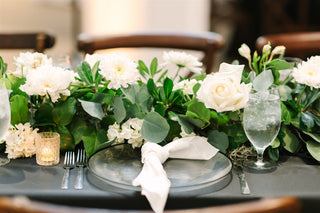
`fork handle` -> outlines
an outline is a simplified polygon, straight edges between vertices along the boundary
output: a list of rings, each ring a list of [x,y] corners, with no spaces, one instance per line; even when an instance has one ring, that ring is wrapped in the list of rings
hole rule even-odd
[[[68,168],[66,168],[62,181],[61,189],[68,189],[69,181],[69,173],[70,169]]]
[[[74,189],[82,189],[83,187],[83,178],[84,170],[82,165],[79,165],[79,168],[78,173],[76,178],[76,182],[74,187],[76,188]]]

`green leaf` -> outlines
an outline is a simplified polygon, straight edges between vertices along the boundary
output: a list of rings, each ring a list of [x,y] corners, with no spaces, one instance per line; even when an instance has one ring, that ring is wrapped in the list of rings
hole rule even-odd
[[[73,137],[74,141],[76,145],[80,143],[82,140],[83,133],[87,126],[86,122],[77,116],[75,116],[70,125],[70,127],[69,129]]]
[[[63,125],[63,126],[67,125],[71,122],[73,117],[76,112],[76,104],[77,102],[75,98],[71,97],[64,102],[60,103],[56,106],[54,108],[52,111],[52,116],[53,120],[56,124]]]
[[[204,103],[200,102],[194,102],[188,106],[186,115],[191,117],[194,118],[199,119],[206,123],[209,123],[211,117],[211,113],[209,109],[205,107]]]
[[[11,124],[14,125],[21,123],[23,123],[23,124],[29,121],[29,114],[28,101],[26,97],[24,96],[18,95],[14,95],[16,96],[11,97],[10,102],[11,100]]]
[[[114,115],[117,122],[118,123],[120,124],[126,117],[126,110],[123,103],[122,98],[120,96],[116,96],[114,99]]]
[[[281,85],[276,88],[278,89],[281,101],[292,100],[292,95],[291,97],[292,89],[286,85]]]
[[[100,103],[93,102],[81,100],[78,101],[80,102],[82,107],[86,113],[87,113],[91,116],[95,118],[97,118],[101,120],[103,117],[103,111],[102,107]]]
[[[160,99],[158,92],[158,90],[153,80],[154,79],[149,79],[147,83],[147,86],[149,94],[154,98],[158,100]]]
[[[86,151],[87,152],[87,156],[91,156],[95,151],[96,143],[97,134],[94,128],[92,127],[87,127],[83,132],[82,140]]]
[[[55,131],[57,131],[60,135],[60,150],[66,151],[67,150],[74,150],[75,146],[75,144],[74,142],[71,134],[67,128],[67,127],[60,125],[58,125]]]
[[[229,141],[228,137],[226,133],[217,131],[218,130],[212,130],[214,131],[210,131],[208,135],[208,142],[215,147],[221,151],[221,152],[226,153],[229,146]]]
[[[292,69],[292,66],[287,61],[279,59],[275,59],[273,60],[269,63],[266,65],[270,68],[271,68],[275,70],[281,70]]]
[[[166,119],[156,112],[150,112],[145,116],[141,130],[141,134],[143,138],[147,141],[151,142],[158,143],[162,142],[167,136],[170,129],[170,127]]]
[[[268,88],[272,85],[274,80],[271,70],[265,70],[256,77],[253,82],[253,87],[255,90],[262,91],[268,90]]]
[[[276,148],[274,148],[268,147],[267,150],[268,155],[271,160],[274,161],[278,161],[279,159],[279,150]]]
[[[304,112],[300,113],[301,117],[300,116],[301,121],[306,127],[311,128],[314,126],[315,122],[314,122],[312,114],[308,112]]]
[[[308,141],[306,144],[307,149],[313,158],[317,160],[318,161],[320,161],[320,143],[319,143],[312,141]]]
[[[157,74],[158,62],[157,58],[153,58],[152,62],[151,60],[150,68],[150,72],[152,77],[156,76],[154,75]]]
[[[232,124],[225,126],[221,127],[221,131],[225,132],[228,136],[232,138],[234,143],[241,144],[247,141],[248,141],[248,139],[244,131],[242,124],[239,121],[238,123]]]
[[[79,74],[80,79],[88,85],[92,85],[93,81],[91,69],[89,64],[85,61],[82,62],[82,63],[78,65],[77,70],[78,76]]]
[[[286,105],[281,102],[281,122],[286,125],[289,125],[290,124],[292,119],[291,120],[291,116],[290,112],[286,106]]]
[[[292,153],[295,153],[298,149],[300,146],[300,141],[286,126],[282,126],[281,130],[283,137],[282,139],[284,143],[284,148],[288,151]]]
[[[173,81],[169,78],[165,78],[163,85],[164,93],[165,98],[168,99],[172,91],[173,87]]]
[[[317,142],[320,143],[320,135],[318,134],[313,133],[304,131],[302,131],[303,133],[309,136]]]
[[[91,71],[93,79],[93,83],[94,82],[98,79],[99,74],[98,70],[99,72],[99,67],[100,61],[97,61],[92,68]]]

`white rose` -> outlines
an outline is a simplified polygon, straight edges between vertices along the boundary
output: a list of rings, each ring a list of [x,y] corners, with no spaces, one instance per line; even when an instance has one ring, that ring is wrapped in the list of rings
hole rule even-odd
[[[232,65],[224,63],[220,65],[219,72],[212,75],[208,75],[204,80],[197,94],[197,98],[204,103],[206,107],[216,110],[217,112],[230,111],[234,111],[243,108],[247,106],[247,102],[249,98],[249,94],[251,89],[251,84],[247,84],[242,83],[240,84],[243,65]]]

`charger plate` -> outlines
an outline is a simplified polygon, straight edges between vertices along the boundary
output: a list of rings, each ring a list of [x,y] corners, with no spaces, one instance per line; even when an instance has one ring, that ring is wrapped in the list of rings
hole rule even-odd
[[[168,159],[163,165],[166,172],[171,183],[170,193],[179,193],[192,192],[195,194],[203,194],[205,189],[209,192],[220,190],[230,183],[231,179],[231,174],[232,164],[229,158],[219,152],[215,156],[208,160]],[[90,157],[88,164],[89,171],[93,176],[93,180],[91,174],[91,181],[96,186],[101,187],[105,184],[111,185],[115,187],[127,190],[141,191],[141,187],[136,187],[131,184],[134,179],[138,176],[142,168],[140,150],[133,150],[130,144],[122,144],[109,147],[99,151]]]

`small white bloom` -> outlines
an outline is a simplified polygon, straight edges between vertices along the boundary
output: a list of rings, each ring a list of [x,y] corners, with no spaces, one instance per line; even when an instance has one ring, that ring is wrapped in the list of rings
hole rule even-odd
[[[38,95],[42,96],[49,95],[52,101],[55,102],[59,99],[61,95],[69,96],[70,92],[68,89],[70,83],[74,81],[74,72],[58,67],[54,67],[49,65],[39,67],[33,71],[28,73],[26,77],[26,83],[20,86],[20,90],[24,91],[29,95]]]
[[[246,44],[242,44],[240,48],[238,50],[239,54],[245,58],[250,61],[251,59],[251,53],[250,49]]]
[[[11,126],[5,138],[6,142],[6,151],[5,151],[8,155],[9,160],[10,159],[15,159],[21,157],[29,157],[33,156],[36,152],[36,142],[35,142],[37,135],[37,130],[39,129],[31,129],[30,123],[20,124],[22,123],[15,125],[15,127]]]
[[[116,143],[122,143],[124,142],[124,138],[120,135],[121,131],[119,124],[115,123],[112,125],[111,125],[108,127],[107,136],[109,140],[114,140],[112,139],[116,138]]]
[[[169,63],[177,65],[178,67],[182,67],[187,69],[192,72],[196,74],[201,74],[202,68],[202,62],[199,61],[197,57],[193,56],[194,55],[187,54],[184,52],[170,51],[168,52],[164,52],[163,57],[164,61],[167,63]]]
[[[192,95],[193,93],[193,88],[197,83],[201,83],[203,81],[198,81],[194,79],[188,80],[190,79],[186,79],[186,80],[181,81],[175,84],[173,88],[173,90],[180,90],[178,89],[182,90],[185,95],[190,94]]]
[[[318,88],[320,88],[320,56],[314,56],[305,61],[301,62],[303,63],[298,64],[296,68],[293,68],[292,75],[297,82],[303,84],[305,84],[311,87]]]
[[[136,118],[132,118],[123,123],[121,127],[116,123],[108,127],[108,136],[109,140],[111,140],[117,137],[116,141],[117,143],[121,143],[125,141],[126,139],[129,144],[131,144],[133,148],[140,147],[143,145],[144,141],[141,135],[141,129],[143,122],[143,120]]]
[[[52,59],[47,57],[47,55],[41,53],[37,53],[25,52],[26,53],[21,53],[20,52],[19,57],[14,57],[15,63],[17,67],[15,72],[14,70],[12,73],[12,74],[17,77],[21,78],[22,76],[26,76],[28,72],[34,70],[39,67],[41,66],[48,65],[52,65]]]
[[[121,133],[125,139],[127,139],[129,144],[131,144],[133,148],[140,147],[143,145],[144,141],[141,135],[141,129],[143,122],[143,120],[136,118],[132,118],[125,122],[122,126],[122,131]]]
[[[86,55],[86,61],[90,64],[91,68],[97,61],[100,61],[99,69],[100,67],[100,73],[105,79],[110,81],[108,88],[117,89],[121,87],[127,88],[129,84],[135,84],[139,80],[140,76],[136,63],[125,55],[118,53],[109,53],[111,54],[98,55],[100,54]]]
[[[233,65],[222,63],[220,66],[218,73],[213,73],[212,75],[208,75],[204,80],[197,94],[197,98],[206,105],[206,107],[216,110],[217,112],[230,111],[234,111],[243,108],[247,106],[247,102],[249,98],[249,94],[251,89],[251,84],[247,84],[241,83],[241,76],[243,69],[244,65]]]

